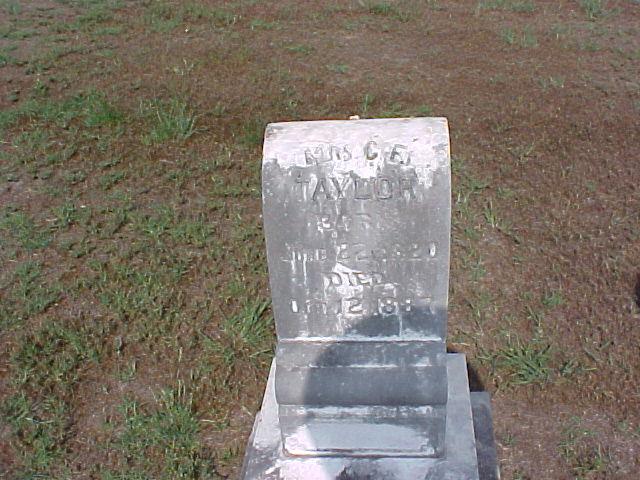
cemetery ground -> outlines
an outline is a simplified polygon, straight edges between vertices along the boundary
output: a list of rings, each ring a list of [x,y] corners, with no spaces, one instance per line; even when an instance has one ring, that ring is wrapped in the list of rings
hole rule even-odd
[[[638,479],[640,469],[640,7],[637,1],[432,0],[393,2],[377,1],[185,2],[106,0],[0,0],[0,435],[0,478],[85,478],[114,479],[235,478],[262,394],[274,346],[261,218],[260,173],[262,132],[269,121],[416,116],[448,116],[452,138],[453,196],[449,350],[467,354],[473,388],[491,392],[500,465],[504,479]]]

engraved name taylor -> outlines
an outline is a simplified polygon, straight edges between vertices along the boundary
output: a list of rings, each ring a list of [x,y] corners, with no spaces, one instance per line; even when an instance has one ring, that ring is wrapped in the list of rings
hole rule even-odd
[[[308,177],[299,172],[294,181],[299,187],[300,199],[305,200],[309,199],[315,202],[325,200],[337,200],[345,198],[360,200],[388,200],[395,198],[416,199],[415,187],[417,182],[416,176],[404,175],[396,178],[389,176],[381,175],[371,178],[363,178],[353,175],[342,177]]]

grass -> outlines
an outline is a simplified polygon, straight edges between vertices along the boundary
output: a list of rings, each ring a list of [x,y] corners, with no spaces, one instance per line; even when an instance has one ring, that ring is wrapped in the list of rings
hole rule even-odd
[[[13,385],[17,393],[5,398],[0,407],[2,418],[11,429],[17,441],[13,446],[18,454],[21,464],[20,468],[23,478],[35,478],[64,473],[64,469],[56,465],[66,452],[67,430],[72,420],[70,403],[71,397],[84,369],[99,362],[101,353],[100,338],[104,333],[100,322],[84,322],[83,318],[68,323],[58,319],[50,319],[32,333],[28,332],[20,334],[18,346],[9,359]]]
[[[75,97],[74,101],[77,103],[74,106],[83,118],[85,126],[91,128],[109,126],[115,126],[123,123],[125,119],[124,114],[111,103],[107,99],[105,94],[91,89],[86,95]]]
[[[99,278],[93,287],[102,305],[119,320],[130,322],[127,341],[142,342],[151,342],[156,338],[160,338],[172,331],[180,316],[180,298],[173,297],[175,290],[174,285],[184,273],[184,265],[177,259],[168,264],[164,263],[168,260],[166,256],[160,256],[161,260],[150,261],[151,266],[137,268],[122,262],[115,264],[110,268],[105,265],[98,265],[97,271]]]
[[[294,45],[289,45],[285,47],[288,51],[305,55],[310,55],[314,51],[313,47],[310,46],[305,44],[292,44]]]
[[[602,47],[600,43],[594,39],[590,38],[586,38],[588,39],[583,39],[579,41],[578,45],[578,49],[583,51],[592,52],[596,52],[602,49]]]
[[[240,349],[247,348],[251,350],[250,356],[253,356],[265,352],[262,348],[270,337],[273,326],[273,318],[269,313],[270,301],[263,301],[256,301],[245,306],[241,311],[234,315],[227,318],[223,325],[223,330]]]
[[[384,110],[376,116],[383,118],[388,118],[401,117],[408,116],[405,109],[402,104],[398,103],[394,103],[387,108],[389,109]]]
[[[278,5],[268,11],[257,1],[234,2],[59,0],[42,9],[26,2],[0,0],[0,72],[8,78],[0,123],[0,325],[3,353],[0,417],[6,478],[236,478],[253,415],[259,404],[275,343],[260,207],[260,148],[266,122],[345,117],[356,112],[365,117],[446,115],[450,119],[454,174],[451,290],[452,334],[469,358],[489,352],[477,375],[508,390],[516,405],[528,405],[532,391],[546,403],[574,395],[571,414],[590,408],[618,416],[615,382],[634,380],[636,370],[628,333],[628,305],[635,310],[633,288],[636,228],[634,197],[620,203],[608,194],[635,183],[634,170],[621,168],[620,158],[634,158],[629,108],[634,108],[632,61],[637,59],[632,32],[609,13],[611,1],[592,23],[577,0],[577,22],[560,21],[540,1],[481,1],[482,28],[470,28],[454,2],[370,1]],[[607,475],[624,439],[563,433],[563,445],[546,445],[560,476],[588,478]],[[516,421],[502,425],[513,433],[512,458],[502,459],[507,476],[532,477],[531,466],[518,460],[534,441]],[[584,56],[577,78],[557,68],[571,64],[575,53]],[[479,44],[482,62],[491,62],[491,77],[477,77]],[[606,344],[595,311],[609,311]],[[508,26],[504,40],[485,44],[487,32],[498,32]],[[611,259],[603,237],[618,245],[620,259]],[[612,111],[621,119],[609,141]],[[597,70],[587,52],[599,48]],[[577,112],[593,112],[586,124]],[[602,207],[612,215],[588,215]],[[615,143],[619,156],[605,150]]]
[[[557,290],[551,290],[544,295],[542,302],[544,306],[550,308],[554,308],[562,305],[566,303],[566,301],[563,296],[561,291]]]
[[[394,7],[391,3],[385,2],[381,2],[377,3],[372,3],[368,5],[368,11],[375,15],[390,15],[394,12]]]
[[[98,180],[98,183],[102,190],[109,190],[122,181],[125,177],[126,173],[122,171],[112,172],[106,173],[100,176]]]
[[[264,247],[264,238],[260,224],[247,218],[237,214],[232,225],[232,239],[235,245],[242,245],[238,250],[237,254],[230,262],[237,268],[244,271],[248,271],[255,275],[264,275],[266,272],[266,259]],[[262,248],[254,248],[258,245]]]
[[[199,247],[203,247],[213,241],[214,237],[214,228],[203,216],[199,216],[191,218],[177,217],[173,208],[166,205],[158,205],[152,214],[139,217],[134,220],[135,226],[145,235],[157,242],[162,242],[165,238],[170,239],[176,242]]]
[[[384,1],[383,2],[373,1],[364,2],[364,6],[369,13],[375,16],[388,17],[392,18],[403,23],[408,22],[412,17],[411,12],[404,8],[400,8],[398,4]]]
[[[146,405],[133,398],[126,398],[120,406],[121,419],[118,426],[119,432],[109,446],[115,454],[117,466],[103,469],[101,473],[104,479],[142,478],[175,479],[202,479],[221,478],[216,475],[211,455],[201,442],[199,437],[200,423],[194,411],[192,397],[181,382],[173,389],[166,389],[161,392],[152,405]]]
[[[239,139],[240,144],[250,148],[260,146],[263,141],[264,129],[267,123],[257,117],[242,124]]]
[[[46,75],[54,66],[64,63],[64,58],[74,54],[81,54],[86,51],[86,47],[75,45],[68,45],[60,46],[55,44],[42,49],[39,53],[38,53],[25,59],[25,61],[19,62],[26,64],[26,74]]]
[[[251,30],[271,30],[278,27],[278,22],[270,22],[260,18],[256,18],[251,21],[249,25]]]
[[[105,93],[94,89],[90,89],[86,91],[78,93],[66,99],[53,101],[47,98],[32,98],[14,108],[0,112],[0,131],[14,126],[21,121],[28,120],[40,125],[52,126],[67,130],[73,125],[80,125],[91,128],[116,127],[125,122],[124,113],[115,106],[113,102],[109,101]]]
[[[17,58],[10,53],[16,49],[15,45],[9,46],[4,46],[0,48],[0,68],[9,65],[13,65],[18,62]]]
[[[328,66],[329,70],[335,73],[344,74],[348,73],[349,70],[349,66],[344,64],[334,64]]]
[[[21,211],[8,208],[0,215],[0,231],[4,232],[3,236],[0,240],[0,244],[5,247],[19,247],[31,252],[37,250],[47,247],[51,241],[51,233],[45,228],[36,224],[32,217]]]
[[[174,141],[185,141],[197,132],[196,125],[198,117],[190,108],[186,101],[174,98],[167,102],[157,101],[159,100],[144,103],[141,108],[142,115],[148,117],[151,125],[149,133],[142,139],[148,144],[158,144],[173,140]]]
[[[473,223],[479,210],[478,202],[484,191],[489,185],[486,180],[478,178],[470,173],[461,157],[452,157],[452,174],[455,178],[453,194],[454,200],[453,204],[452,221],[453,227],[457,229],[462,228],[464,235],[467,239],[473,240],[476,234],[476,229]]]
[[[581,425],[581,420],[577,417],[572,417],[563,430],[562,435],[562,439],[559,445],[560,454],[570,467],[576,479],[584,479],[593,478],[593,475],[604,472],[611,460],[606,448],[598,442],[596,433]]]
[[[68,170],[63,174],[66,182],[70,185],[74,185],[78,184],[82,182],[87,178],[87,173],[83,170],[79,170],[71,169],[73,170]]]
[[[536,6],[534,0],[480,0],[476,7],[476,14],[484,10],[508,10],[519,13],[531,13],[536,10]]]
[[[428,116],[432,115],[432,109],[428,105],[406,106],[399,102],[395,102],[383,109],[377,110],[374,117],[385,118],[405,117]],[[372,97],[368,99],[366,95],[362,106],[363,112],[369,111],[371,106],[369,103],[373,103],[375,99]]]
[[[594,21],[599,19],[609,14],[609,10],[607,8],[607,0],[581,0],[580,4],[586,16],[589,20]]]
[[[75,23],[79,28],[88,29],[94,28],[106,22],[113,21],[114,15],[110,7],[107,2],[99,2],[92,5],[84,12],[77,17]]]
[[[40,277],[42,272],[40,263],[32,261],[26,261],[18,266],[15,271],[15,275],[17,280],[16,287],[14,291],[17,300],[21,303],[25,316],[29,316],[43,312],[49,306],[57,300],[60,294],[58,289],[40,281]]]
[[[534,48],[538,47],[538,41],[536,36],[531,27],[525,26],[523,29],[519,30],[509,27],[503,28],[500,33],[502,40],[507,44],[511,46],[517,46],[521,48]]]
[[[39,329],[35,333],[24,335],[21,340],[20,347],[11,360],[12,366],[18,373],[15,378],[19,385],[27,390],[32,389],[38,394],[56,393],[61,394],[78,381],[81,369],[86,367],[88,362],[99,363],[100,356],[99,338],[94,337],[96,333],[101,333],[99,325],[85,324],[81,319],[68,323],[55,319],[50,319]]]
[[[255,368],[265,364],[273,354],[274,344],[274,322],[269,310],[271,301],[251,299],[256,294],[241,281],[231,282],[227,287],[229,298],[237,301],[241,298],[239,312],[225,318],[221,326],[221,330],[217,338],[213,338],[201,332],[203,345],[210,354],[220,362],[222,372],[226,372],[217,380],[222,384],[222,388],[228,389],[229,387],[227,383],[236,370],[242,368]]]
[[[366,118],[369,113],[371,107],[375,100],[375,96],[371,94],[367,93],[362,97],[362,101],[360,111],[360,117],[362,118]]]
[[[166,33],[177,28],[179,25],[185,27],[190,24],[204,24],[210,27],[217,28],[226,28],[235,24],[239,19],[238,15],[223,8],[207,6],[197,2],[181,2],[177,4],[161,0],[148,3],[144,17],[145,24],[153,31],[161,33]]]
[[[494,200],[490,198],[486,201],[484,209],[482,213],[486,224],[490,227],[500,232],[510,239],[516,244],[522,244],[522,239],[514,229],[511,222],[498,215],[498,210],[496,206],[494,206]]]
[[[481,291],[471,299],[467,301],[469,307],[475,320],[478,331],[482,331],[484,321],[486,320],[487,316],[491,315],[492,307],[494,300],[487,291]],[[477,263],[481,264],[481,260],[479,258]]]
[[[0,3],[0,9],[4,10],[6,14],[10,15],[15,17],[21,13],[22,9],[19,0],[2,0]]]
[[[0,413],[4,421],[9,427],[14,437],[19,439],[17,455],[20,463],[19,475],[23,478],[31,478],[46,477],[48,472],[53,465],[64,453],[64,440],[67,424],[68,405],[54,397],[47,397],[41,403],[37,404],[30,400],[24,393],[20,393],[6,399],[0,407]]]
[[[564,88],[565,84],[565,76],[549,76],[547,77],[540,77],[538,81],[544,92],[550,89],[559,89]]]
[[[498,369],[506,374],[509,379],[506,383],[513,385],[544,384],[549,381],[552,373],[551,360],[551,344],[534,341],[524,343],[517,338],[509,342],[507,346],[497,351],[493,354],[492,359]]]
[[[4,38],[10,40],[22,40],[30,38],[35,36],[38,34],[38,30],[33,28],[27,28],[21,29],[13,26],[5,29],[0,30],[0,38]]]

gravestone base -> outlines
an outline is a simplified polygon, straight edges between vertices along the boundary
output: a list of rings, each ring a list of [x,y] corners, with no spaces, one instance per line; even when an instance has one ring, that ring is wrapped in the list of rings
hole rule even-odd
[[[420,457],[408,450],[405,456],[399,451],[390,456],[372,454],[367,456],[309,454],[312,445],[322,446],[323,440],[321,433],[316,439],[311,429],[305,439],[307,449],[302,456],[287,454],[283,444],[279,413],[275,392],[276,360],[272,365],[261,410],[258,414],[248,444],[241,478],[248,480],[424,480],[495,480],[499,478],[497,473],[490,407],[487,395],[470,393],[469,389],[465,358],[463,354],[447,354],[448,397],[446,409],[446,424],[443,455],[439,458]],[[350,418],[344,417],[344,438],[351,438],[353,434],[349,427]],[[375,438],[362,437],[362,443],[375,442]],[[333,424],[331,428],[340,428]]]
[[[365,406],[359,407],[279,407],[279,417],[284,449],[287,454],[295,456],[392,457],[441,457],[443,452],[445,421],[445,406],[404,407]]]

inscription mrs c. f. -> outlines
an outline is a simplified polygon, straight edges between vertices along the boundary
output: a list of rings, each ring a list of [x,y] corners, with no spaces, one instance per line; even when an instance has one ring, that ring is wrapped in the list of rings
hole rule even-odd
[[[380,156],[384,156],[385,160],[392,164],[408,165],[410,162],[410,157],[408,148],[406,145],[396,144],[389,148],[380,147],[376,141],[372,140],[365,144],[364,149],[364,155],[367,160],[374,160]]]
[[[307,165],[317,165],[333,161],[350,161],[353,157],[350,147],[346,145],[340,147],[335,145],[322,145],[322,144],[315,147],[307,148],[304,153],[305,159]]]
[[[320,144],[304,149],[305,165],[319,165],[330,162],[348,162],[362,154],[367,161],[372,161],[376,159],[382,159],[390,164],[409,165],[411,158],[408,146],[403,144],[395,143],[387,144],[373,140],[368,140],[361,149],[348,145]]]

